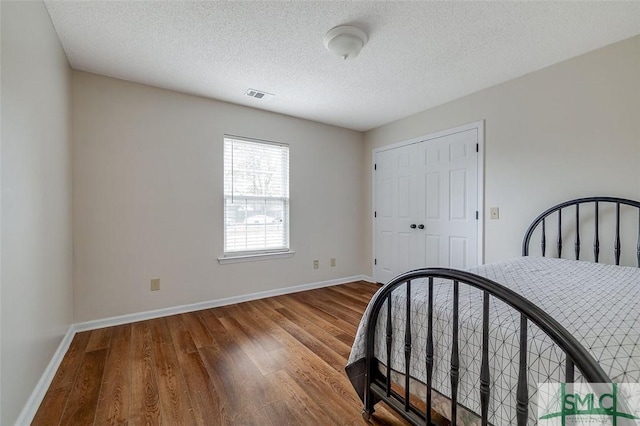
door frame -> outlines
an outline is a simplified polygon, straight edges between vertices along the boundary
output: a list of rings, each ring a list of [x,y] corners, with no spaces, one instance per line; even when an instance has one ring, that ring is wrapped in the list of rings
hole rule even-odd
[[[477,264],[480,265],[484,264],[484,162],[485,158],[484,151],[484,120],[478,121],[403,141],[379,147],[372,150],[372,161],[371,165],[372,179],[372,211],[376,212],[376,189],[375,166],[377,153],[397,148],[463,132],[475,129],[477,133],[478,152],[477,161],[477,207],[478,211],[477,230],[478,234],[477,243]],[[376,219],[372,215],[372,268],[374,281],[377,282],[377,268],[375,263],[376,255]]]

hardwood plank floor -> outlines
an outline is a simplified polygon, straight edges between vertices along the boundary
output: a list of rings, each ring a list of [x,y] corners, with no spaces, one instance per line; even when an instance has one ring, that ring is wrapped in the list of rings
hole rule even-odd
[[[33,421],[32,425],[223,425],[364,425],[361,415],[362,405],[346,376],[344,369],[361,315],[378,286],[363,281],[342,285],[96,330],[76,334]],[[371,423],[375,425],[407,424],[380,403]]]

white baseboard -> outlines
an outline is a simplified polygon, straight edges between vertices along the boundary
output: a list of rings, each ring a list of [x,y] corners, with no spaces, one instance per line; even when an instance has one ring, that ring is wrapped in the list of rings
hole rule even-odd
[[[282,288],[249,294],[188,304],[148,311],[133,314],[129,314],[84,322],[75,324],[75,330],[79,332],[130,323],[184,313],[213,308],[260,299],[331,286],[338,285],[361,280],[368,281],[370,278],[363,275],[355,276],[325,281]]]
[[[59,345],[57,349],[33,391],[15,423],[16,426],[29,425],[32,421],[49,388],[58,369],[76,333],[73,323],[69,328]]]
[[[364,281],[373,282],[372,278],[364,275],[349,277],[288,287],[226,298],[160,309],[133,314],[129,314],[73,324],[69,328],[23,409],[15,424],[17,426],[27,425],[31,423],[54,377],[56,372],[74,337],[77,332],[85,331],[135,322],[167,316],[224,306],[254,300],[288,294],[320,288],[343,284],[356,281]]]

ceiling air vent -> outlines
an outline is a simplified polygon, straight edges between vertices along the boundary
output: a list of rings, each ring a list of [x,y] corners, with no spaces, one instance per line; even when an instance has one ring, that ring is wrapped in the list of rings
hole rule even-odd
[[[248,89],[245,94],[250,97],[256,98],[257,99],[268,100],[274,97],[274,95],[270,93],[264,92],[254,89]]]

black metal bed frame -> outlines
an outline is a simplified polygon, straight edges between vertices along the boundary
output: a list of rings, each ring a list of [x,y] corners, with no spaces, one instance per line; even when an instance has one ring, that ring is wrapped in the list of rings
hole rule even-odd
[[[529,402],[527,374],[527,325],[529,320],[554,341],[566,355],[565,382],[574,382],[575,369],[579,370],[588,383],[611,383],[610,379],[593,357],[568,331],[548,314],[525,298],[501,284],[470,272],[444,268],[427,268],[404,273],[386,284],[371,302],[372,306],[366,329],[365,358],[366,363],[363,418],[368,421],[373,413],[375,404],[380,400],[385,402],[409,422],[413,424],[432,425],[432,377],[434,362],[433,335],[433,293],[434,279],[451,283],[453,290],[452,345],[450,363],[451,399],[450,423],[455,426],[457,421],[457,395],[460,372],[458,323],[459,287],[462,283],[483,291],[482,338],[482,354],[479,385],[482,426],[488,424],[488,412],[491,383],[489,364],[489,303],[491,296],[499,299],[520,313],[519,365],[516,395],[516,414],[518,426],[523,426],[527,423]],[[610,197],[591,197],[572,200],[554,206],[539,215],[528,228],[523,241],[522,254],[528,256],[530,239],[538,225],[542,223],[541,242],[542,255],[545,256],[546,244],[545,218],[557,212],[558,219],[558,232],[557,249],[559,258],[562,252],[562,210],[575,205],[575,258],[580,258],[579,213],[580,205],[594,203],[595,222],[594,259],[598,262],[600,249],[599,234],[599,207],[601,203],[614,203],[616,207],[614,254],[616,265],[620,262],[621,245],[620,236],[620,205],[627,205],[638,209],[638,233],[637,250],[638,264],[640,268],[640,202],[626,199]],[[406,323],[404,334],[405,373],[404,396],[392,389],[390,362],[387,362],[386,376],[378,371],[378,362],[374,354],[376,326],[381,308],[387,301],[386,346],[387,361],[391,356],[391,345],[393,334],[391,319],[391,293],[403,284],[406,288]],[[421,410],[410,403],[411,328],[411,286],[413,280],[426,278],[429,286],[428,299],[426,356],[424,360],[413,360],[413,362],[423,362],[426,367],[426,410]]]
[[[597,264],[599,260],[600,249],[599,224],[599,215],[601,203],[610,203],[615,204],[616,210],[615,236],[614,247],[615,264],[619,266],[621,253],[620,218],[621,205],[625,205],[630,207],[634,207],[638,209],[638,227],[636,253],[638,267],[640,267],[640,202],[628,199],[601,196],[599,197],[591,197],[576,199],[564,202],[550,208],[538,216],[532,223],[526,231],[522,247],[522,256],[529,256],[529,244],[532,236],[538,225],[542,224],[541,241],[540,240],[542,257],[546,255],[546,218],[557,212],[558,228],[558,237],[556,242],[556,246],[558,253],[558,257],[561,257],[563,245],[562,234],[562,210],[568,207],[575,206],[575,236],[574,247],[576,260],[580,259],[581,244],[580,237],[580,205],[594,203],[594,237],[593,248],[594,260]]]

